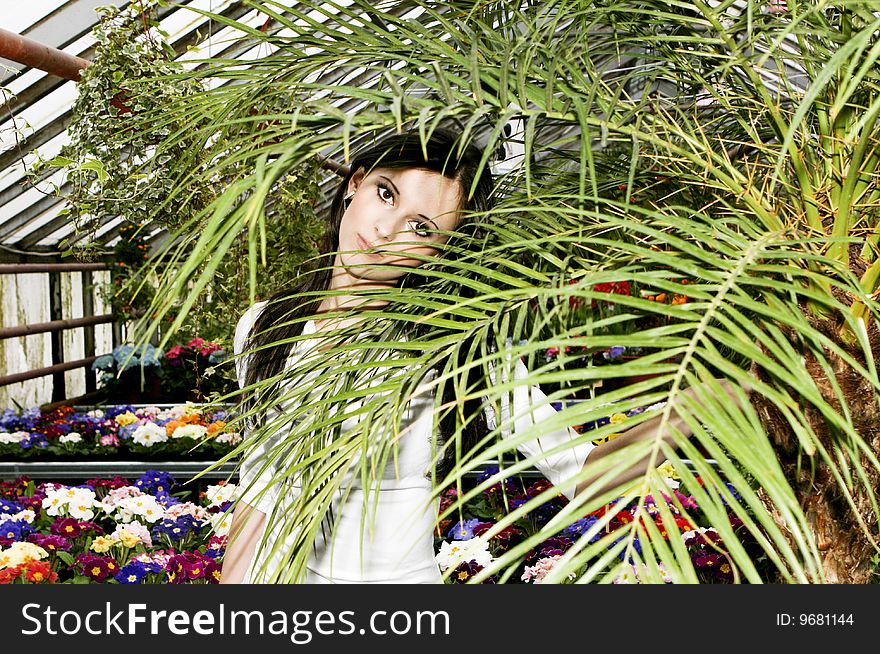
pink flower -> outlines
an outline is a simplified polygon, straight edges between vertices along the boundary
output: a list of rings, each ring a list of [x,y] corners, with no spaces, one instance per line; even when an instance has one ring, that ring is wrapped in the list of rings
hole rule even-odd
[[[187,345],[188,348],[193,349],[197,349],[202,347],[206,343],[201,337],[196,337],[191,340]]]
[[[533,579],[533,583],[540,583],[552,569],[556,563],[561,557],[561,555],[553,555],[539,560],[532,566],[526,566],[523,574],[521,580],[525,582]]]
[[[169,349],[165,354],[165,358],[172,361],[175,361],[181,357],[185,352],[184,348],[180,344]]]
[[[209,356],[213,353],[219,350],[224,349],[219,345],[212,342],[207,342],[198,350],[202,356]]]
[[[104,446],[108,446],[119,447],[119,441],[117,436],[113,434],[107,434],[100,437],[100,445]]]

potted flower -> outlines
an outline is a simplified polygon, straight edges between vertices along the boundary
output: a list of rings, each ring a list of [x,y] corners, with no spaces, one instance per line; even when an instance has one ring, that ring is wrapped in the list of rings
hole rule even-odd
[[[159,400],[161,391],[161,380],[159,372],[163,353],[151,344],[135,346],[128,344],[116,346],[111,354],[98,357],[92,364],[92,370],[99,373],[99,385],[106,390],[108,401],[120,403],[151,403]]]

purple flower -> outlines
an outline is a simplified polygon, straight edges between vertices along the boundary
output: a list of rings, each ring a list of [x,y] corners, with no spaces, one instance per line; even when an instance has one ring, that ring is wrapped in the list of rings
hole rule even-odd
[[[65,551],[69,551],[72,545],[68,539],[61,536],[33,533],[28,536],[27,541],[35,544],[50,552]]]
[[[457,523],[452,526],[447,533],[447,537],[453,540],[469,540],[475,537],[474,536],[473,529],[482,522],[476,518],[474,519]]]
[[[603,351],[603,357],[607,360],[614,360],[620,357],[626,351],[626,347],[620,346],[613,346],[607,350]]]

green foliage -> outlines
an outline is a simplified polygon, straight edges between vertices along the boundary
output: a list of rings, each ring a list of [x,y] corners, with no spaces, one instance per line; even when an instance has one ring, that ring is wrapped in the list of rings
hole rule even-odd
[[[94,236],[105,224],[120,216],[137,226],[153,221],[166,226],[179,226],[187,213],[201,208],[210,197],[210,189],[190,188],[186,201],[165,205],[168,192],[180,184],[178,172],[170,163],[173,159],[195,163],[186,159],[185,120],[156,120],[165,108],[202,91],[202,86],[195,80],[182,79],[183,66],[173,61],[175,52],[155,27],[156,0],[143,0],[121,10],[112,6],[98,8],[100,19],[92,33],[96,41],[95,56],[82,72],[69,131],[70,140],[55,159],[38,162],[31,171],[38,174],[46,165],[66,171],[66,185],[56,190],[65,200],[64,209],[77,226],[77,237],[87,234]],[[84,246],[76,249],[77,255],[84,258],[97,253],[92,239],[87,239]],[[179,141],[173,148],[157,150],[157,146],[173,136]],[[142,121],[148,121],[150,129],[144,130]]]
[[[305,368],[287,372],[297,380],[254,414],[279,401],[292,409],[257,430],[237,454],[266,446],[277,485],[297,480],[303,491],[281,516],[269,516],[291,554],[278,580],[299,580],[336,494],[345,492],[349,472],[370,487],[393,462],[407,402],[432,370],[436,420],[452,411],[459,435],[469,417],[439,399],[449,385],[494,412],[519,384],[553,388],[553,400],[584,397],[540,426],[549,431],[598,419],[614,401],[621,411],[666,402],[665,407],[636,419],[657,426],[653,437],[591,464],[573,482],[599,479],[572,502],[570,518],[597,510],[611,495],[597,490],[644,456],[670,460],[725,544],[742,580],[761,581],[758,560],[786,582],[823,581],[826,573],[813,529],[766,431],[767,411],[757,411],[738,390],[739,404],[718,400],[719,377],[772,407],[807,470],[827,469],[842,506],[854,505],[855,492],[877,507],[872,478],[880,465],[853,415],[875,405],[879,385],[872,342],[877,315],[880,126],[879,20],[868,1],[790,2],[790,12],[771,15],[759,1],[742,13],[729,3],[639,1],[510,3],[353,2],[343,7],[323,5],[310,16],[284,2],[253,2],[279,31],[264,31],[215,15],[251,46],[270,45],[273,53],[241,67],[221,58],[206,62],[197,75],[218,85],[209,97],[187,98],[167,110],[197,126],[196,149],[211,148],[215,167],[190,173],[207,185],[218,171],[237,170],[216,198],[179,231],[164,252],[174,269],[152,263],[160,288],[142,326],[162,329],[165,343],[190,320],[229,255],[247,251],[250,295],[256,293],[261,254],[268,247],[273,191],[291,170],[329,152],[343,162],[361,139],[410,127],[424,133],[450,122],[492,154],[501,144],[504,125],[514,116],[525,121],[525,165],[496,181],[495,206],[483,217],[479,241],[462,236],[418,271],[424,283],[387,291],[388,310],[362,313],[370,331],[353,340],[355,329],[327,335],[329,349]],[[697,579],[689,556],[649,527],[632,525],[620,547],[642,544],[637,562],[656,572],[660,562],[676,579]],[[437,493],[488,458],[513,459],[504,475],[537,462],[510,457],[518,445],[536,436],[537,428],[504,440],[495,428],[479,453],[459,452],[452,476],[434,480]],[[650,355],[613,366],[565,366],[563,358],[541,360],[549,347],[605,349],[625,336],[627,346],[650,348]],[[585,319],[559,298],[609,300],[596,285],[623,284],[688,298],[683,304],[661,303],[633,293],[615,298],[615,312]],[[580,581],[610,581],[620,571],[602,557],[607,548],[584,543],[556,572],[578,571]],[[560,518],[510,550],[486,574],[517,568],[530,547],[567,527]],[[473,371],[485,380],[519,356],[530,363],[528,379],[473,387],[468,380]],[[842,360],[856,374],[868,401],[860,404],[835,385],[830,370]],[[739,548],[727,514],[734,513],[763,554]],[[634,503],[657,486],[650,465]],[[694,435],[688,439],[673,426],[673,405]],[[627,380],[596,395],[588,393],[597,380]],[[820,384],[803,365],[807,358],[832,381]],[[574,440],[601,439],[614,430],[610,424]],[[269,98],[296,100],[262,115]],[[352,410],[357,407],[357,426],[341,429]],[[709,485],[699,489],[683,460]],[[735,500],[725,488],[726,479],[742,494]],[[876,515],[863,532],[874,539]],[[185,141],[172,135],[163,148]]]

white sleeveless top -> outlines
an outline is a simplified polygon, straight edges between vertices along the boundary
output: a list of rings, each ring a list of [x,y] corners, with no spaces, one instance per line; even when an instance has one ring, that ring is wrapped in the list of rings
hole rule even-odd
[[[416,394],[409,404],[398,445],[396,465],[383,474],[378,493],[370,493],[370,506],[376,506],[374,517],[364,517],[364,489],[353,486],[343,503],[340,497],[333,506],[335,535],[318,536],[315,549],[309,559],[305,583],[438,583],[443,580],[434,557],[433,534],[437,516],[438,500],[432,498],[431,480],[425,475],[430,469],[432,450],[433,397],[430,391]],[[241,500],[268,515],[281,509],[299,489],[287,485],[281,493],[262,463],[271,444],[265,443],[246,456],[241,465],[239,485]],[[513,421],[507,418],[507,408],[502,406],[502,435],[509,437],[512,430],[503,428],[504,423],[513,422],[513,433],[541,422],[556,413],[548,399],[538,388],[518,385],[513,392]],[[536,461],[536,468],[570,499],[575,485],[561,486],[578,473],[593,445],[586,442]],[[235,332],[234,347],[239,385],[244,386],[246,359],[241,356],[254,320],[264,303],[257,303],[242,315]],[[540,437],[519,445],[518,449],[527,457],[533,457],[579,435],[573,429],[541,432]],[[276,569],[282,559],[280,546],[273,561],[253,560],[244,583],[261,583],[260,569]],[[270,522],[267,518],[262,552],[272,552],[279,534],[265,532]],[[515,380],[528,374],[525,366],[517,360]],[[316,332],[314,322],[304,323],[303,336]],[[308,342],[304,341],[295,347],[295,351]]]

